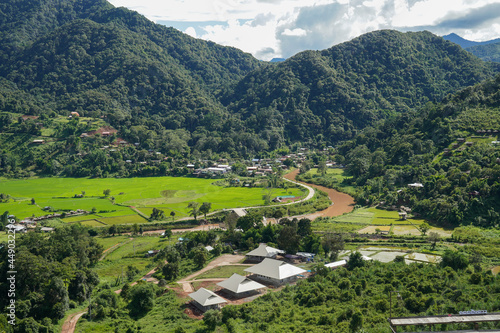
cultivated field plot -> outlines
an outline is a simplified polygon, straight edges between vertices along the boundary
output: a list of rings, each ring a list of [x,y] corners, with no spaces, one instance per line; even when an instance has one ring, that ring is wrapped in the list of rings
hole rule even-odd
[[[392,231],[394,235],[420,235],[421,233],[415,226],[411,225],[396,225],[398,226],[393,226],[393,227]]]
[[[351,232],[355,232],[364,227],[364,225],[357,224],[351,223],[345,223],[333,221],[329,221],[327,222],[314,220],[311,225],[314,232],[345,232],[349,233]]]
[[[112,283],[123,273],[126,273],[128,265],[138,268],[143,275],[152,268],[153,262],[151,258],[146,258],[145,255],[149,250],[161,249],[169,244],[173,244],[176,240],[169,240],[155,236],[146,236],[132,237],[124,235],[111,237],[97,238],[98,243],[102,245],[105,250],[108,249],[104,259],[97,264],[94,269],[98,274],[101,281]]]
[[[369,226],[367,227],[366,227],[357,231],[358,233],[363,234],[375,234],[380,232],[389,233],[391,226]]]
[[[405,252],[394,251],[392,252],[382,251],[380,252],[370,256],[372,258],[375,260],[377,260],[386,263],[393,261],[397,256],[404,256],[408,254]]]
[[[105,218],[136,214],[133,210],[129,209],[125,206],[132,206],[142,209],[149,213],[153,207],[163,209],[167,215],[172,211],[176,211],[176,218],[188,216],[187,204],[191,201],[204,202],[210,202],[213,210],[228,208],[263,205],[263,189],[257,188],[223,187],[212,185],[214,180],[207,179],[172,177],[151,177],[149,178],[129,178],[123,179],[107,178],[103,179],[71,178],[45,178],[21,180],[0,180],[0,187],[3,193],[9,194],[12,198],[9,203],[0,203],[0,213],[7,211],[21,219],[32,215],[41,216],[47,214],[41,209],[47,206],[51,206],[56,210],[72,210],[81,209],[90,211],[94,208],[97,213]],[[274,191],[273,196],[286,195],[302,196],[301,191],[295,187],[286,190],[278,189]],[[109,189],[111,194],[108,198],[103,197],[103,191]],[[111,219],[109,224],[118,223],[137,223],[138,220],[130,222],[117,222]],[[74,197],[86,193],[82,199]],[[31,204],[31,198],[35,199],[35,205]],[[113,204],[111,196],[115,201],[118,205]]]
[[[426,262],[435,263],[439,262],[441,259],[441,257],[436,255],[427,254],[421,253],[410,253],[404,258],[406,259],[414,261]]]
[[[88,220],[77,222],[84,226],[95,227],[105,226],[107,224],[102,223],[97,220],[93,219],[95,220]]]

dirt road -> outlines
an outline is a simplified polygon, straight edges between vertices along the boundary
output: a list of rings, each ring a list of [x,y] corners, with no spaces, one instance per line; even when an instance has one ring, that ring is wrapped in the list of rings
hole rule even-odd
[[[243,255],[224,254],[210,262],[207,266],[196,272],[178,281],[177,283],[182,285],[183,290],[188,293],[195,292],[191,284],[191,280],[192,280],[197,276],[207,271],[219,266],[233,265],[237,264],[245,258]]]
[[[341,215],[352,211],[354,207],[354,198],[347,194],[332,189],[317,185],[300,182],[299,183],[316,188],[322,191],[327,193],[330,199],[334,203],[326,209],[322,211],[307,215],[305,217],[313,220],[316,218],[321,216],[326,217],[333,217]],[[296,181],[295,178],[299,171],[298,169],[289,173],[284,176],[287,179]]]
[[[86,313],[87,313],[87,309],[86,309],[81,312],[76,313],[69,316],[62,326],[61,333],[73,333],[76,327],[77,322],[80,318],[82,316]]]

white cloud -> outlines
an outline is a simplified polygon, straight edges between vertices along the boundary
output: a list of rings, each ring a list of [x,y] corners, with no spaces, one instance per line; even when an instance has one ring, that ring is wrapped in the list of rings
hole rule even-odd
[[[379,29],[418,30],[426,29],[441,35],[453,32],[471,40],[485,40],[500,37],[500,4],[497,9],[498,0],[212,0],[172,0],[167,2],[162,0],[109,0],[114,6],[124,6],[137,11],[154,21],[168,21],[168,24],[199,38],[210,40],[223,45],[230,45],[251,53],[260,59],[269,60],[274,57],[289,57],[296,53],[306,49],[325,49],[335,44],[349,40],[361,34]]]
[[[300,37],[305,36],[307,35],[307,31],[303,29],[299,28],[294,28],[296,29],[291,30],[287,28],[281,34],[281,35],[286,36],[293,36]]]
[[[185,31],[185,33],[195,38],[197,37],[197,35],[196,31],[194,27],[188,27]]]

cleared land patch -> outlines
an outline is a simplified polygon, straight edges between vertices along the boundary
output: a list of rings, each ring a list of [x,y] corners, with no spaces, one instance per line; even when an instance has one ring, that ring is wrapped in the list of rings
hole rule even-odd
[[[196,280],[204,279],[217,278],[227,278],[231,277],[235,273],[244,276],[247,274],[244,270],[252,265],[228,265],[224,266],[219,266],[212,269],[195,277]]]

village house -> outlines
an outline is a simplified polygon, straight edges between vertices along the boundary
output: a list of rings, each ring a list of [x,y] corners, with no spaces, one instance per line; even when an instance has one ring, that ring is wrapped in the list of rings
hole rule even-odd
[[[275,258],[279,254],[283,254],[286,252],[282,250],[281,250],[268,246],[264,243],[261,243],[257,248],[253,250],[246,254],[246,259],[249,261],[260,262],[266,258]]]
[[[227,301],[213,292],[204,288],[201,288],[194,293],[190,293],[189,296],[194,300],[193,305],[202,311],[205,312],[211,309],[219,309],[222,304],[227,302]]]
[[[230,295],[234,297],[241,298],[248,296],[254,292],[259,289],[265,288],[265,286],[259,283],[248,278],[235,273],[228,279],[221,282],[217,283],[217,285],[225,289]]]
[[[269,258],[265,258],[262,262],[254,266],[248,268],[244,271],[254,274],[250,276],[250,278],[274,285],[280,285],[296,281],[297,277],[302,274],[307,272],[306,270],[284,262],[282,261]]]

